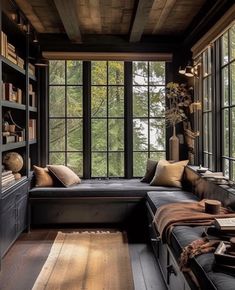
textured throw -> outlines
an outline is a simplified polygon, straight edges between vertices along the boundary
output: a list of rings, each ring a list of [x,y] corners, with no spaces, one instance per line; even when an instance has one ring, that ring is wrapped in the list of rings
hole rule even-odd
[[[169,237],[172,230],[173,226],[180,225],[189,225],[193,226],[206,225],[211,225],[214,221],[215,218],[235,217],[235,212],[231,213],[228,209],[221,207],[220,213],[215,215],[211,214],[205,213],[205,201],[207,200],[203,200],[199,202],[192,202],[188,203],[184,202],[167,204],[162,206],[158,208],[154,218],[154,223],[156,228],[159,233],[160,237],[162,238],[163,242],[169,241]]]
[[[112,290],[133,290],[134,286],[129,254],[128,243],[125,234],[120,232],[112,232],[107,231],[103,232],[82,232],[66,233],[58,232],[57,236],[52,247],[49,255],[34,285],[33,290],[40,290],[44,289],[51,290]]]

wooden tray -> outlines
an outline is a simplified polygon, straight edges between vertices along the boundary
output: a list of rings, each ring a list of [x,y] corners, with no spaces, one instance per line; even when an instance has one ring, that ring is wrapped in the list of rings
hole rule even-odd
[[[230,248],[230,244],[231,243],[222,241],[218,246],[214,254],[215,256],[216,263],[221,264],[231,265],[234,266],[235,264],[235,256],[231,255],[227,253],[226,254],[226,250],[229,246]]]

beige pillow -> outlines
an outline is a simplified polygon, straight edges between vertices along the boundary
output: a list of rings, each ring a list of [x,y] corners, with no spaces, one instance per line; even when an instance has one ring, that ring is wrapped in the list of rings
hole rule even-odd
[[[34,165],[33,168],[36,180],[36,182],[35,186],[38,187],[50,187],[54,185],[53,179],[52,178],[49,173],[48,169],[46,168],[39,167]]]
[[[160,160],[157,165],[154,177],[150,184],[150,185],[167,186],[181,187],[181,180],[183,175],[184,169],[184,167],[188,164],[189,160],[185,160],[173,163],[171,163],[165,160]]]
[[[54,176],[66,187],[68,187],[75,184],[80,184],[81,182],[80,178],[69,168],[63,165],[47,165],[47,167],[50,173]]]

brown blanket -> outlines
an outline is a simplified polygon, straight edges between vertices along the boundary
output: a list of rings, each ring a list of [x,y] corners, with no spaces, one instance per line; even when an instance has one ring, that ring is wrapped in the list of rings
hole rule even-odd
[[[162,206],[158,208],[154,218],[154,222],[156,229],[157,229],[162,240],[164,242],[168,241],[169,236],[171,232],[173,226],[180,225],[190,225],[194,226],[205,225],[209,225],[213,224],[215,218],[235,217],[235,213],[229,212],[229,210],[221,206],[220,214],[214,215],[205,213],[205,201],[207,200],[203,200],[199,202],[186,203],[182,202],[183,203],[173,203]]]

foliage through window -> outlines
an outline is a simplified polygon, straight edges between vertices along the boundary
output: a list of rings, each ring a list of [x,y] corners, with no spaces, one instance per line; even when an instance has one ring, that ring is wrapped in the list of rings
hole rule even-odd
[[[221,68],[222,90],[222,103],[221,107],[222,117],[222,156],[222,161],[223,171],[226,176],[231,178],[231,179],[235,180],[235,25],[233,25],[228,31],[223,34],[220,40],[221,42]]]
[[[153,158],[157,160],[165,158],[165,62],[145,62],[137,61],[133,63],[133,176],[143,176],[145,169],[145,165],[147,158]]]
[[[49,72],[49,164],[65,164],[81,176],[83,175],[83,101],[82,94],[83,96],[82,77],[82,61],[50,61]]]
[[[83,176],[83,168],[88,168],[89,173],[85,176],[98,177],[126,177],[126,167],[133,169],[133,176],[143,176],[147,158],[165,158],[165,62],[139,62],[128,63],[132,68],[132,75],[125,76],[124,61],[90,61],[90,71],[91,81],[87,80],[87,84],[83,84],[83,63],[79,61],[70,61],[52,60],[49,67],[49,162],[55,164],[64,164],[68,166],[81,176]],[[125,91],[127,84],[125,80],[132,78],[132,97],[128,102],[132,108],[132,123],[126,122],[125,110],[127,109]],[[90,154],[91,165],[83,164],[83,160],[86,160],[83,150],[88,135],[91,143],[85,152]],[[125,157],[128,152],[133,152],[133,164],[125,164]],[[127,138],[133,138],[133,148],[126,148]],[[90,124],[91,131],[87,132],[86,124]],[[89,86],[88,90],[83,91],[84,85]],[[83,110],[90,113],[84,116]],[[131,131],[131,136],[124,135]]]

